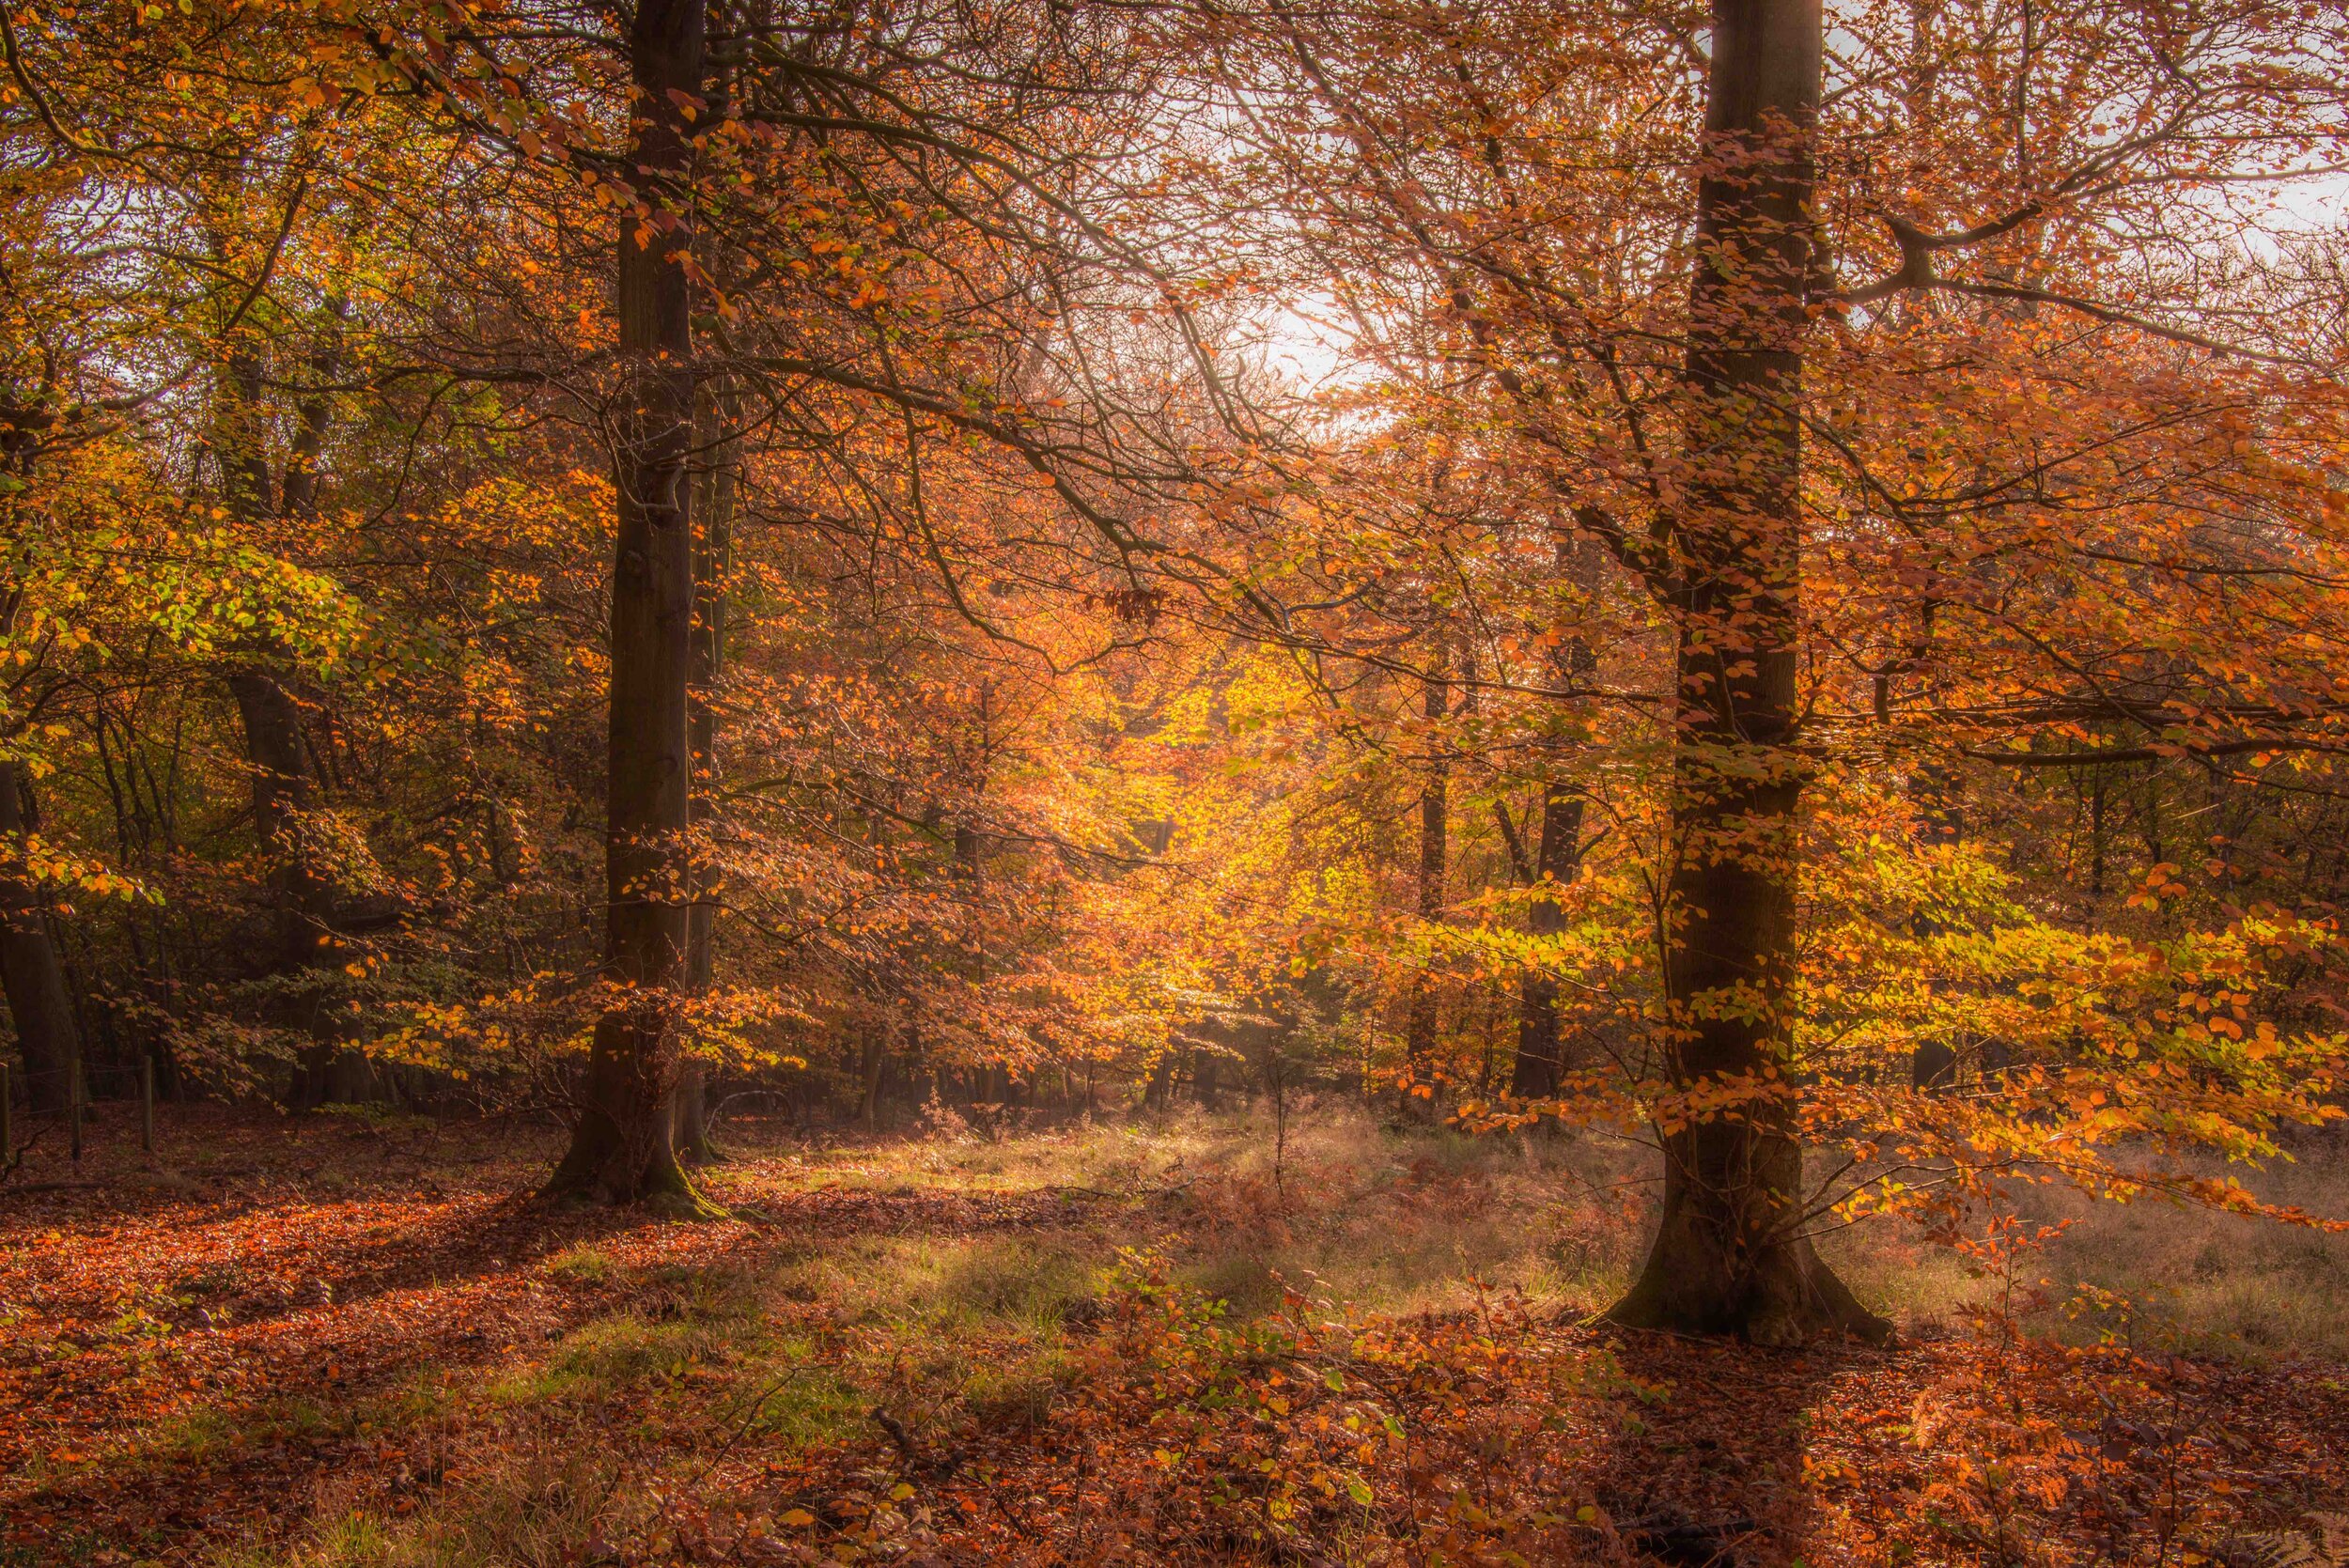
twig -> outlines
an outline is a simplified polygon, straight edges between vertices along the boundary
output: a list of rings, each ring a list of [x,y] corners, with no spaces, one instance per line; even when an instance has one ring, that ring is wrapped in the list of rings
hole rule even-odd
[[[875,1406],[868,1414],[889,1437],[913,1473],[931,1479],[942,1479],[953,1474],[962,1461],[959,1453],[948,1454],[935,1460],[925,1459],[910,1432],[882,1406]]]
[[[52,1123],[42,1126],[14,1150],[0,1149],[0,1184],[4,1184],[23,1167],[25,1157],[51,1131],[54,1130],[55,1124]],[[38,1184],[11,1188],[0,1185],[0,1191],[29,1191],[52,1189],[59,1186],[82,1187],[98,1185],[94,1183],[74,1183],[70,1184]]]
[[[813,1363],[801,1362],[792,1367],[760,1392],[751,1404],[725,1440],[696,1475],[692,1485],[696,1489],[730,1453],[769,1403]]]

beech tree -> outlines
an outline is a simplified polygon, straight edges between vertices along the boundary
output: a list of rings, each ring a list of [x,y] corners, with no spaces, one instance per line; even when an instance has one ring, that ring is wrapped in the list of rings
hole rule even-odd
[[[1788,1073],[1803,758],[1796,749],[1800,632],[1802,415],[1811,281],[1817,268],[1813,225],[1815,139],[1823,75],[1824,21],[1819,0],[1722,0],[1714,8],[1690,289],[1684,497],[1665,526],[1670,560],[1662,586],[1675,615],[1678,732],[1671,786],[1670,880],[1662,971],[1670,1070],[1678,1088],[1745,1087],[1748,1103],[1662,1131],[1666,1173],[1657,1240],[1633,1287],[1610,1314],[1625,1324],[1707,1332],[1742,1331],[1761,1343],[1792,1343],[1826,1328],[1883,1338],[1890,1327],[1861,1309],[1809,1241],[1801,1143],[1774,1081]]]
[[[1331,299],[1343,349],[1375,380],[1346,396],[1386,420],[1377,443],[1424,442],[1484,478],[1473,590],[1496,623],[1528,603],[1526,537],[1563,529],[1612,563],[1546,635],[1487,660],[1488,723],[1515,711],[1523,737],[1619,707],[1630,725],[1584,787],[1626,832],[1655,836],[1635,869],[1657,965],[1653,994],[1608,981],[1596,928],[1532,948],[1527,976],[1571,974],[1592,999],[1570,1027],[1613,1059],[1535,1100],[1531,1114],[1653,1117],[1666,1192],[1657,1248],[1620,1312],[1626,1320],[1780,1339],[1881,1328],[1820,1265],[1808,1236],[1833,1208],[1883,1195],[1803,1182],[1801,1143],[1834,1130],[1866,1167],[1897,1147],[1952,1192],[1980,1193],[2017,1161],[2030,1093],[2008,1071],[1995,1135],[1928,1086],[1899,1106],[1874,1096],[1877,1067],[1847,1050],[1856,998],[1803,955],[1829,946],[1838,822],[1804,804],[1822,769],[1876,768],[1922,813],[1941,812],[1979,762],[2059,769],[2151,759],[2323,754],[2330,706],[2291,698],[2228,653],[2241,621],[2187,625],[2169,586],[2224,581],[2295,629],[2328,617],[2286,582],[2334,551],[2312,426],[2325,363],[2235,312],[2216,276],[2304,299],[2219,216],[2239,191],[2317,178],[2333,145],[2316,39],[2291,8],[2246,5],[2179,18],[2124,6],[2023,23],[1999,8],[1858,7],[1835,13],[1838,81],[1828,94],[1820,7],[1719,6],[1705,23],[1631,4],[1562,18],[1523,8],[1362,8],[1220,13],[1201,29],[1251,152],[1212,173],[1302,295]],[[1315,582],[1264,633],[1326,660],[1384,660],[1353,615],[1377,552],[1335,550],[1316,532]],[[1328,489],[1330,505],[1400,553],[1408,536],[1365,490]],[[1980,936],[1981,910],[1917,933],[1949,955]],[[2151,743],[2105,751],[2055,740],[2091,726],[2134,729]],[[1599,656],[1579,679],[1544,655],[1574,639]],[[1641,768],[1650,802],[1589,787]],[[1986,1007],[2001,984],[1978,973],[1947,984]],[[2256,428],[2275,466],[2218,432]],[[2055,1048],[2033,1070],[2061,1081],[2075,1059]],[[2323,692],[2333,677],[2310,664],[2288,678]]]
[[[649,0],[637,6],[628,34],[632,132],[627,163],[633,170],[640,217],[619,236],[615,306],[624,370],[614,416],[614,475],[617,512],[611,600],[610,737],[606,803],[607,980],[618,992],[596,1026],[578,1127],[551,1186],[625,1203],[652,1194],[687,1198],[692,1190],[676,1157],[670,1100],[677,1082],[681,998],[685,992],[694,879],[687,842],[694,763],[688,726],[696,600],[691,471],[696,390],[689,263],[695,205],[688,185],[693,157],[687,120],[705,93],[706,0]]]

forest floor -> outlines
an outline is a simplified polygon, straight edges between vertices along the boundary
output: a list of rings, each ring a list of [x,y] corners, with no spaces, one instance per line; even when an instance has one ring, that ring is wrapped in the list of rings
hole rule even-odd
[[[1601,1141],[1392,1133],[1342,1110],[1295,1126],[1276,1173],[1268,1123],[1237,1117],[808,1141],[754,1123],[725,1131],[736,1157],[707,1178],[730,1218],[692,1224],[542,1208],[528,1198],[555,1144],[538,1126],[344,1115],[283,1118],[197,1108],[167,1115],[154,1160],[138,1156],[117,1110],[77,1171],[43,1147],[0,1199],[0,1565],[181,1563],[219,1568],[699,1563],[1981,1563],[2349,1561],[2349,1241],[2164,1210],[2098,1214],[1988,1276],[1896,1229],[1836,1237],[1839,1265],[1903,1327],[1901,1347],[1770,1352],[1589,1325],[1635,1256],[1644,1210],[1636,1150]],[[2341,1150],[2286,1176],[2337,1214]]]

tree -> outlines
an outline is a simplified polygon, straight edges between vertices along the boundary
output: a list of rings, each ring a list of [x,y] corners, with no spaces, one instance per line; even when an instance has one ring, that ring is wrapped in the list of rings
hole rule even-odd
[[[670,1099],[677,1086],[695,879],[689,841],[694,761],[689,721],[696,591],[691,476],[696,394],[689,263],[694,201],[689,191],[694,156],[688,117],[705,91],[705,0],[644,0],[631,20],[627,47],[633,92],[630,157],[641,216],[619,235],[616,302],[624,371],[615,420],[614,475],[617,514],[612,587],[606,831],[606,982],[614,993],[597,1025],[573,1141],[551,1180],[550,1190],[628,1203],[649,1196],[692,1204],[692,1188],[676,1157]]]
[[[717,902],[723,890],[707,833],[720,783],[719,687],[724,675],[728,578],[734,567],[732,529],[740,464],[738,404],[720,388],[704,388],[697,415],[696,442],[699,455],[694,488],[694,609],[690,694],[690,744],[693,763],[694,868],[695,896],[689,914],[687,982],[693,994],[707,996],[714,982]],[[708,1130],[705,1062],[691,1059],[683,1064],[675,1101],[675,1141],[682,1158],[702,1163],[722,1157]]]
[[[1528,914],[1528,932],[1536,939],[1554,938],[1564,928],[1565,910],[1549,890],[1573,880],[1580,866],[1586,802],[1573,782],[1548,778],[1541,788],[1537,843],[1530,862],[1521,846],[1512,842],[1512,857],[1522,879],[1534,883],[1537,892]],[[1529,968],[1519,980],[1519,1029],[1508,1092],[1518,1098],[1536,1099],[1558,1095],[1568,1063],[1562,1031],[1556,979],[1539,966]],[[1561,636],[1553,657],[1553,681],[1563,689],[1589,676],[1596,658],[1585,638]],[[1576,571],[1576,555],[1591,556],[1587,541],[1579,551],[1563,530],[1556,538],[1556,572],[1562,578],[1591,577],[1592,570]]]
[[[193,1083],[314,1098],[327,1048],[363,1048],[425,1097],[579,1091],[563,1194],[695,1205],[677,1154],[701,1125],[695,1063],[876,1119],[890,1086],[941,1081],[990,1102],[1097,1069],[1172,1089],[1271,1012],[1346,1085],[1512,1084],[1464,1121],[1646,1124],[1661,1144],[1659,1241],[1624,1317],[1779,1339],[1875,1325],[1819,1265],[1809,1234],[1875,1206],[1949,1215],[2035,1161],[2120,1185],[2121,1154],[2051,1151],[2060,1134],[2117,1125],[2093,1094],[2248,1158],[2326,1081],[2342,754],[2349,730],[2337,238],[2230,227],[2341,152],[2337,19],[2260,0],[2107,0],[2021,19],[1996,0],[1719,6],[1486,0],[1224,9],[660,7],[587,21],[532,4],[373,13],[108,2],[8,22],[5,248],[6,754],[42,809],[9,868],[12,952],[80,980],[81,1045],[101,1067],[179,1060]],[[1272,320],[1336,320],[1347,373],[1308,395],[1251,358]],[[2148,1143],[2129,1182],[2202,1192]],[[11,982],[20,1017],[56,1017],[56,985]]]
[[[29,1103],[37,1110],[55,1111],[67,1106],[72,1075],[82,1060],[79,1034],[60,959],[49,934],[42,900],[24,866],[31,839],[26,827],[19,766],[15,758],[0,758],[0,976],[23,1062]]]
[[[1659,1130],[1667,1161],[1657,1235],[1633,1287],[1609,1316],[1630,1326],[1744,1334],[1761,1343],[1791,1343],[1832,1328],[1881,1339],[1890,1327],[1862,1310],[1812,1246],[1801,1146],[1781,1082],[1790,1070],[1800,800],[1808,762],[1796,748],[1800,606],[1803,341],[1810,328],[1816,124],[1823,73],[1824,22],[1819,0],[1719,0],[1715,4],[1689,310],[1686,500],[1670,523],[1679,710],[1672,784],[1671,875],[1663,966],[1669,1073],[1676,1088],[1740,1096],[1716,1113],[1668,1114]]]
[[[1415,912],[1424,927],[1439,924],[1445,909],[1449,815],[1449,767],[1442,751],[1448,743],[1441,723],[1450,714],[1449,684],[1441,675],[1446,663],[1439,651],[1431,660],[1432,672],[1422,682],[1422,710],[1427,724],[1428,760],[1424,763],[1417,804],[1418,816]],[[1405,1087],[1405,1114],[1415,1119],[1433,1120],[1441,1081],[1436,1063],[1439,1002],[1435,977],[1423,970],[1411,983],[1406,1027],[1407,1079]]]
[[[1702,29],[1665,8],[1365,7],[1221,18],[1204,32],[1251,151],[1216,173],[1303,292],[1334,297],[1376,434],[1349,444],[1324,498],[1378,548],[1334,549],[1335,527],[1303,535],[1310,586],[1263,617],[1260,633],[1325,661],[1388,659],[1349,617],[1394,562],[1442,559],[1501,625],[1528,613],[1504,539],[1553,521],[1607,556],[1608,626],[1553,614],[1551,648],[1579,633],[1606,658],[1575,679],[1523,644],[1488,665],[1488,756],[1530,747],[1565,704],[1616,716],[1575,779],[1606,810],[1644,900],[1653,982],[1621,946],[1639,922],[1591,885],[1574,896],[1584,929],[1534,946],[1474,938],[1532,973],[1575,971],[1579,1028],[1608,1039],[1611,1068],[1500,1118],[1654,1116],[1666,1155],[1660,1243],[1625,1316],[1775,1337],[1876,1325],[1820,1269],[1805,1237],[1831,1208],[1874,1203],[1872,1171],[1916,1157],[1939,1192],[1985,1199],[2031,1141],[2015,1092],[1994,1134],[1928,1093],[1885,1101],[1867,1008],[1817,957],[1841,898],[1832,829],[1804,807],[1812,778],[1866,773],[1920,810],[1951,811],[1988,760],[2022,768],[2326,755],[2335,721],[2331,675],[2286,645],[2255,667],[2236,654],[2247,615],[2324,640],[2338,613],[2301,574],[2332,558],[2324,363],[2208,282],[2254,278],[2322,343],[2307,279],[2262,263],[2217,215],[2241,192],[2325,168],[2337,101],[2303,12],[2248,1],[2182,17],[2124,4],[2040,17],[2018,42],[2011,8],[1858,6],[1839,10],[1836,91],[1822,92],[1818,8],[1720,6]],[[1477,478],[1486,527],[1463,567],[1450,537],[1414,545],[1360,477],[1411,445],[1438,448]],[[1799,1145],[1823,1137],[1855,1156],[1851,1176],[1805,1191]],[[2011,1019],[1988,976],[1961,961],[1952,1003]],[[2036,1029],[2040,1074],[2134,1073],[2110,1058],[2084,1067]],[[2210,907],[2256,946],[2263,911]],[[1944,958],[1996,938],[1975,924],[1934,948]],[[1938,768],[1939,801],[1908,787]]]

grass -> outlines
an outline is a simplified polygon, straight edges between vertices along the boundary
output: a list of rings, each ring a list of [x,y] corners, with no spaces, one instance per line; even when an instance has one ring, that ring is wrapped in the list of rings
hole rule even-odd
[[[2309,1356],[2349,1360],[2349,1317],[2338,1306],[2349,1289],[2349,1235],[2150,1203],[2128,1205],[2095,1204],[2069,1196],[2046,1203],[2049,1217],[2071,1226],[2047,1254],[2059,1290],[2084,1284],[2117,1291],[2139,1305],[2138,1331],[2151,1330],[2196,1350],[2255,1360]],[[2299,1204],[2320,1215],[2349,1215],[2349,1173],[2340,1169],[2343,1152],[2327,1148],[2310,1160],[2266,1172],[2254,1184],[2271,1201]]]
[[[347,1434],[359,1424],[354,1411],[333,1408],[310,1398],[294,1397],[269,1401],[235,1412],[200,1408],[165,1423],[149,1433],[143,1447],[147,1457],[161,1460],[202,1460],[236,1451],[288,1442],[306,1442]]]
[[[1597,1311],[1627,1286],[1646,1243],[1651,1153],[1626,1140],[1606,1137],[1487,1139],[1389,1129],[1349,1111],[1323,1112],[1293,1126],[1283,1182],[1276,1191],[1265,1128],[1244,1116],[1181,1115],[1148,1126],[1082,1126],[998,1141],[847,1143],[788,1156],[795,1180],[874,1192],[1171,1189],[1178,1277],[1247,1314],[1277,1304],[1283,1282],[1385,1313],[1460,1307],[1483,1290],[1518,1292],[1554,1311]],[[2034,1329],[2077,1337],[2098,1332],[2097,1318],[2068,1315],[2063,1305],[2084,1287],[2122,1295],[2137,1304],[2136,1327],[2201,1350],[2257,1359],[2305,1353],[2349,1360],[2349,1320],[2333,1306],[2349,1286],[2349,1236],[2149,1201],[2123,1206],[2053,1189],[2029,1189],[2021,1202],[2025,1219],[2062,1231],[2027,1262],[2020,1294],[2048,1298],[2027,1315]],[[1044,1231],[1011,1241],[945,1245],[933,1240],[859,1241],[806,1252],[785,1269],[782,1287],[805,1300],[885,1301],[1031,1318],[1065,1307],[1114,1252],[1113,1241],[1083,1231]],[[1974,1278],[1962,1256],[1895,1222],[1829,1233],[1822,1249],[1863,1298],[1908,1329],[1939,1330],[2002,1291],[2002,1281]],[[2312,1141],[2298,1160],[2247,1179],[2263,1197],[2322,1216],[2349,1216],[2349,1149],[2334,1137]]]
[[[591,1245],[581,1244],[562,1249],[549,1257],[544,1265],[548,1273],[559,1279],[592,1284],[604,1283],[614,1276],[614,1263],[605,1250]]]
[[[308,1538],[288,1548],[259,1545],[233,1550],[218,1559],[219,1568],[569,1568],[582,1563],[612,1560],[602,1547],[605,1532],[624,1529],[643,1504],[623,1490],[625,1470],[596,1440],[568,1442],[558,1432],[546,1434],[506,1454],[502,1462],[453,1484],[436,1506],[411,1519],[328,1503]]]
[[[758,1440],[787,1447],[837,1441],[862,1431],[868,1401],[918,1435],[1029,1429],[1049,1421],[1070,1375],[1061,1328],[1087,1311],[1122,1238],[1171,1243],[1179,1280],[1226,1302],[1237,1318],[1269,1311],[1290,1286],[1390,1314],[1457,1307],[1484,1292],[1514,1292],[1571,1312],[1595,1309],[1625,1286],[1638,1260],[1646,1222],[1637,1146],[1600,1138],[1499,1141],[1388,1131],[1356,1117],[1325,1118],[1299,1134],[1277,1188],[1257,1128],[1241,1119],[1191,1116],[1149,1130],[1088,1126],[1000,1142],[860,1144],[798,1152],[784,1160],[795,1181],[885,1194],[1055,1189],[1155,1194],[1125,1227],[1048,1227],[1010,1236],[867,1235],[795,1247],[760,1275],[684,1284],[674,1321],[649,1321],[642,1312],[601,1320],[567,1341],[550,1365],[541,1399],[641,1401],[649,1388],[708,1365],[736,1392],[821,1354],[814,1341],[762,1342],[762,1312],[821,1308],[850,1338],[839,1363],[761,1412]],[[2052,1199],[2034,1207],[2067,1227],[2038,1262],[2054,1287],[2035,1324],[2080,1339],[2113,1327],[2110,1312],[2069,1317],[2056,1304],[2077,1281],[2125,1295],[2134,1305],[2126,1331],[2247,1355],[2349,1351],[2349,1327],[2334,1310],[2349,1250],[2341,1238],[2213,1215]],[[1908,1233],[1886,1228],[1836,1234],[1828,1251],[1867,1298],[1889,1308],[1911,1329],[1935,1327],[1999,1284],[1970,1277],[1958,1257]],[[512,1495],[452,1498],[435,1527],[449,1549],[412,1560],[378,1544],[336,1562],[467,1564],[492,1536],[477,1516],[517,1517]],[[581,1486],[533,1460],[507,1480],[552,1488],[536,1516],[572,1521]],[[2274,1195],[2303,1203],[2341,1195],[2304,1169],[2277,1175]],[[550,1270],[604,1281],[612,1265],[593,1249],[552,1257]],[[539,1560],[507,1541],[498,1560]]]

